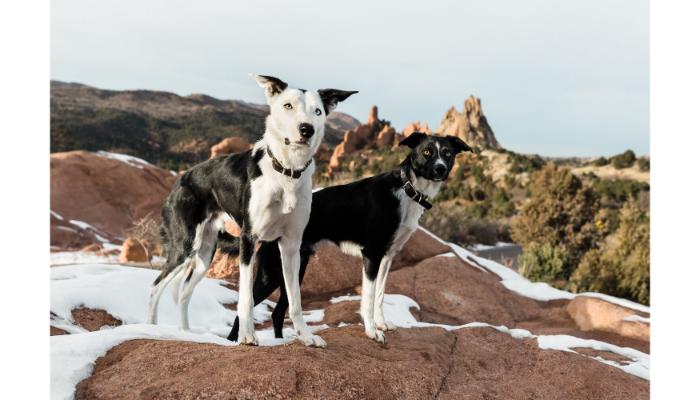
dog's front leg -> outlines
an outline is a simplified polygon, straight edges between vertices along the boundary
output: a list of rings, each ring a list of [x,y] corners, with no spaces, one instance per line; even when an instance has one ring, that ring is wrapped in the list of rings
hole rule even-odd
[[[374,319],[377,329],[384,331],[394,330],[397,328],[390,322],[385,320],[383,312],[383,303],[384,297],[388,274],[391,266],[392,260],[392,256],[385,256],[380,263],[379,271],[377,275],[376,282],[374,305]]]
[[[297,239],[291,239],[283,236],[279,242],[285,287],[289,304],[289,314],[295,330],[298,334],[298,337],[306,346],[325,347],[327,343],[319,336],[313,335],[304,320],[302,314],[300,288],[299,280],[300,260],[300,241]]]
[[[377,329],[374,318],[374,311],[375,295],[379,265],[379,262],[371,258],[365,256],[363,259],[363,280],[362,287],[361,308],[360,312],[362,317],[366,335],[370,338],[382,343],[386,342],[385,336],[382,331]]]
[[[239,321],[240,321],[238,339],[240,344],[258,345],[258,340],[255,331],[252,313],[254,303],[252,287],[253,285],[253,263],[255,259],[255,248],[256,240],[250,234],[242,232],[241,236],[240,253],[240,268],[239,299],[237,308]]]

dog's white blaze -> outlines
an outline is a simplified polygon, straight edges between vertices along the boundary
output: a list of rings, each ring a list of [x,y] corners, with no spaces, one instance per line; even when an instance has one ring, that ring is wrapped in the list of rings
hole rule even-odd
[[[442,157],[440,150],[440,143],[436,141],[435,143],[436,147],[437,154],[438,160],[437,158],[436,164],[441,165],[446,167],[447,165],[443,158]]]

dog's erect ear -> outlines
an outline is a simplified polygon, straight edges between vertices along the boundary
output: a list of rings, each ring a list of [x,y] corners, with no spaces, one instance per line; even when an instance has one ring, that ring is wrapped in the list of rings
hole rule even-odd
[[[353,94],[359,93],[356,91],[347,91],[335,89],[319,89],[318,93],[322,101],[324,106],[324,110],[327,115],[336,108],[338,103],[346,99]]]
[[[446,137],[455,149],[455,152],[464,152],[468,151],[474,153],[474,150],[461,139],[459,137],[453,136],[446,136]]]
[[[268,100],[283,91],[287,88],[288,84],[281,80],[275,77],[262,75],[254,75],[254,79],[255,79],[259,86],[265,89],[265,93]]]
[[[424,139],[428,136],[425,133],[421,132],[415,132],[410,135],[402,140],[399,144],[399,145],[403,145],[413,149],[414,148]]]

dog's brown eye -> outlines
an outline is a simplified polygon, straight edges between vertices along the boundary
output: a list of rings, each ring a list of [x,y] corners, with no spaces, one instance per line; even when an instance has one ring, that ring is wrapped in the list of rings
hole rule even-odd
[[[285,109],[290,110],[293,108],[291,104],[292,103],[285,103],[283,106]]]
[[[317,108],[315,111],[315,113],[318,117],[319,116],[322,114],[321,110]]]
[[[427,157],[433,156],[432,155],[432,150],[428,148],[427,148],[423,150],[423,155]]]

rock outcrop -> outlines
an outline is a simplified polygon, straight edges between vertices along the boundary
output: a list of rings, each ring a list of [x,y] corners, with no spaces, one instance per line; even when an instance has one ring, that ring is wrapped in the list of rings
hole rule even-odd
[[[402,132],[404,137],[410,136],[413,132],[421,132],[430,135],[433,133],[429,126],[427,122],[421,125],[419,121],[415,122],[412,122],[407,125]]]
[[[451,107],[444,116],[436,132],[442,135],[447,135],[456,136],[468,143],[469,145],[484,149],[498,149],[500,146],[484,114],[481,104],[481,100],[471,95],[464,103],[463,109],[460,113],[455,107]]]
[[[83,151],[73,151],[62,153],[54,153],[50,155],[51,178],[50,183],[51,225],[51,246],[55,249],[79,249],[92,243],[121,242],[125,232],[137,220],[147,216],[160,220],[162,203],[169,193],[176,178],[171,172],[162,169],[137,158],[109,153],[95,153]]]
[[[119,258],[119,262],[125,263],[132,262],[148,262],[148,255],[145,247],[135,238],[129,237],[123,242]]]
[[[622,336],[646,341],[650,341],[650,326],[648,322],[645,322],[645,315],[640,316],[638,312],[626,308],[594,297],[579,296],[572,300],[567,306],[567,311],[580,329],[584,331],[592,331],[596,330],[614,333],[618,334]]]
[[[405,399],[610,399],[647,399],[649,395],[649,382],[630,375],[616,368],[573,353],[539,349],[536,341],[516,339],[490,328],[469,328],[451,331],[435,328],[402,329],[388,333],[388,345],[381,345],[366,339],[362,327],[355,325],[325,330],[321,333],[329,344],[327,349],[308,348],[297,342],[287,346],[261,347],[240,346],[233,348],[209,344],[176,341],[134,340],[118,345],[97,361],[92,375],[77,386],[75,399],[193,398],[204,399],[242,398],[250,399],[301,398],[346,399],[351,398],[374,399],[398,398]]]
[[[343,159],[349,155],[363,149],[379,148],[393,145],[397,138],[396,130],[388,123],[378,118],[378,106],[372,106],[367,122],[351,130],[347,130],[344,134],[342,142],[336,146],[330,158],[328,166],[328,173],[332,176],[334,172],[341,168]]]
[[[217,144],[211,147],[211,154],[210,158],[214,158],[219,156],[233,153],[237,153],[245,151],[252,147],[248,140],[242,137],[230,137],[223,140]]]

